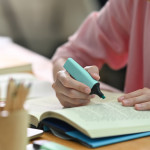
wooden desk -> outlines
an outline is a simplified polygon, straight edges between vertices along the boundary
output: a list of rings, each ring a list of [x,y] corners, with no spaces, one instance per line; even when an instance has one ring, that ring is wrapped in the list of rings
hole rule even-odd
[[[46,58],[28,50],[24,48],[13,43],[10,43],[6,44],[0,44],[0,53],[2,56],[3,52],[3,51],[14,54],[23,59],[32,63],[33,67],[33,72],[38,78],[49,81],[52,83],[53,82],[52,73],[52,65],[50,60]],[[119,143],[97,148],[94,150],[150,150],[150,137],[144,137],[146,138],[142,138]],[[56,137],[49,133],[44,133],[42,137],[38,139],[44,139],[56,142],[67,146],[77,150],[88,150],[90,149],[78,143],[70,141],[67,141]],[[113,90],[110,88],[106,85],[100,85],[102,86],[107,89]]]

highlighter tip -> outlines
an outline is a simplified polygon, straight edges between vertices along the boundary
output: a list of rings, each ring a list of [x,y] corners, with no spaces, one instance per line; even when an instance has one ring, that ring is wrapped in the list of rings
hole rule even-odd
[[[100,97],[103,99],[107,98],[103,95]]]

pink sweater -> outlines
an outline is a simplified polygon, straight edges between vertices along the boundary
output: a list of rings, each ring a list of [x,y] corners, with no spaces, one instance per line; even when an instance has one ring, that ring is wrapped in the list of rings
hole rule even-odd
[[[61,57],[72,57],[83,66],[92,65],[96,65],[100,68],[106,62],[111,68],[115,69],[119,69],[127,65],[127,70],[125,86],[125,92],[129,92],[145,87],[150,87],[150,0],[110,0],[106,5],[101,11],[90,14],[84,22],[79,29],[74,35],[70,37],[68,42],[62,46],[58,48],[55,54],[52,59],[54,61]]]

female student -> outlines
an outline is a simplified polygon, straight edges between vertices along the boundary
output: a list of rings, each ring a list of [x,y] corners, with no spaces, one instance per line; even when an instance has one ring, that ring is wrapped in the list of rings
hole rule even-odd
[[[91,13],[84,22],[75,34],[69,38],[69,41],[62,46],[58,48],[52,59],[54,66],[53,72],[55,81],[52,87],[56,90],[56,94],[62,105],[66,107],[73,107],[75,106],[86,105],[94,95],[89,95],[90,89],[85,85],[77,81],[70,77],[68,73],[64,70],[63,65],[67,58],[71,57],[84,67],[96,80],[100,80],[99,74],[99,70],[105,62],[112,68],[115,69],[119,69],[127,65],[127,69],[125,87],[125,94],[117,99],[125,106],[134,106],[136,110],[150,110],[150,68],[149,70],[150,62],[150,0],[109,0],[105,6],[101,11]]]

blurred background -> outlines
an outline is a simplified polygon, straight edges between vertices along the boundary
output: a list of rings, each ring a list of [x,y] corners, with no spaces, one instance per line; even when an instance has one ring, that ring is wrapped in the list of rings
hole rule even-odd
[[[50,58],[58,46],[65,42],[70,35],[73,34],[82,22],[89,13],[94,10],[98,10],[100,7],[100,3],[96,0],[0,0],[0,36],[8,36],[12,38],[15,42],[41,54],[45,56]]]
[[[108,0],[0,0],[0,36],[7,36],[11,38],[16,43],[25,47],[42,55],[46,57],[51,58],[55,51],[57,47],[61,45],[67,41],[68,37],[74,33],[80,25],[90,12],[101,9],[105,4]],[[121,70],[117,71],[113,71],[105,64],[100,73],[102,81],[115,87],[119,89],[123,90],[124,84],[125,72],[125,68]]]

